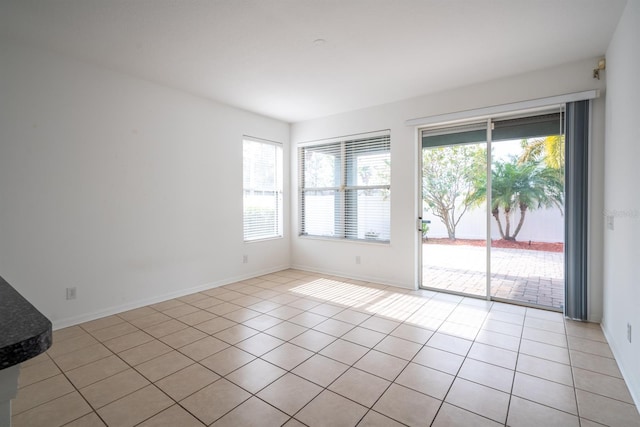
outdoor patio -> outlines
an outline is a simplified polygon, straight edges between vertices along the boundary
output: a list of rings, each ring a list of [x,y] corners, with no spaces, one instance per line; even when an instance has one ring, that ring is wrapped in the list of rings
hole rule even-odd
[[[560,309],[564,308],[564,254],[560,252],[551,252],[515,249],[492,248],[491,271],[492,296],[532,304]],[[443,290],[483,296],[486,294],[486,251],[485,247],[430,244],[423,244],[423,286]]]

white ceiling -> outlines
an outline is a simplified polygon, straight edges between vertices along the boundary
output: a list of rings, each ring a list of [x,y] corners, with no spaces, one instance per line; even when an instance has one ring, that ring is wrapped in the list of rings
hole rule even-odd
[[[0,0],[0,36],[41,47],[288,122],[294,122],[400,100],[447,89],[603,55],[627,0]],[[317,39],[327,40],[324,44],[313,43]]]

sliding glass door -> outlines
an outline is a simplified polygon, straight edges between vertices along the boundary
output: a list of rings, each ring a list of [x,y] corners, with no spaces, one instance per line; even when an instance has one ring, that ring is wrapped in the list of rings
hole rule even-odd
[[[554,110],[518,117],[495,118],[463,126],[430,128],[422,130],[422,217],[423,231],[422,256],[422,287],[466,295],[512,301],[559,310],[564,306],[564,154],[563,115],[559,108]]]
[[[423,133],[422,156],[422,230],[423,234],[422,253],[422,282],[423,286],[451,292],[484,297],[487,291],[487,239],[486,201],[474,194],[475,189],[486,184],[487,158],[487,122],[481,122],[457,127],[431,130]]]

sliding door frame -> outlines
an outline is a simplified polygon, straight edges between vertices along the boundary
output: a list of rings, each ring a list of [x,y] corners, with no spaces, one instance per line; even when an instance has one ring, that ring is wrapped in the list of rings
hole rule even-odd
[[[486,223],[485,238],[486,245],[485,276],[486,284],[485,295],[468,294],[462,292],[447,290],[442,290],[424,285],[423,268],[423,248],[422,235],[419,236],[418,255],[418,288],[440,291],[451,294],[493,301],[503,302],[561,312],[566,309],[566,303],[564,308],[557,308],[492,296],[491,255],[492,216],[490,207],[492,202],[492,148],[494,124],[496,120],[534,116],[554,110],[558,111],[561,115],[565,110],[565,104],[552,104],[525,110],[507,111],[484,117],[447,123],[434,124],[417,128],[418,150],[419,201],[418,230],[422,231],[422,216],[424,212],[424,203],[422,194],[423,188],[423,152],[424,148],[422,143],[423,131],[428,130],[446,130],[464,126],[479,125],[485,120],[486,134],[485,140],[486,146],[486,180],[487,184],[486,215],[485,219]],[[561,126],[559,130],[560,134],[564,134],[566,130]],[[565,217],[564,227],[567,228],[567,221]],[[565,279],[564,287],[566,293],[567,284]],[[566,253],[566,241],[565,243],[565,255]]]
[[[491,245],[492,241],[491,237],[492,231],[491,213],[492,193],[492,144],[493,118],[487,118],[486,139],[486,148],[487,152],[486,157],[486,180],[487,184],[486,211],[486,233],[485,237],[486,243],[486,293],[485,298],[488,302],[492,299],[491,292]]]
[[[588,153],[592,151],[591,139],[592,107],[592,100],[600,96],[600,91],[598,89],[565,94],[543,98],[533,99],[481,108],[416,118],[405,121],[405,125],[413,127],[416,131],[416,151],[418,155],[418,166],[417,175],[419,184],[416,189],[416,196],[419,200],[418,207],[419,211],[417,216],[418,242],[416,266],[417,270],[417,279],[416,288],[421,288],[423,280],[422,265],[423,256],[422,245],[422,225],[421,220],[423,212],[422,189],[422,129],[436,126],[452,126],[465,122],[487,120],[514,113],[533,113],[538,110],[551,108],[555,105],[565,106],[569,103],[581,101],[588,101],[589,107],[587,130]],[[589,291],[588,279],[591,273],[587,270],[582,285],[585,293],[585,299]],[[588,304],[581,300],[582,312],[580,317],[587,317]],[[591,189],[591,177],[589,174],[586,186]],[[502,301],[498,298],[492,298],[489,291],[488,296],[490,300]],[[565,299],[565,315],[568,314],[567,303]],[[589,254],[591,250],[587,241],[587,250]],[[589,215],[586,222],[591,223]],[[568,285],[565,279],[565,290]],[[591,158],[586,162],[590,164]],[[565,220],[565,232],[567,226]],[[526,306],[526,303],[518,303]]]

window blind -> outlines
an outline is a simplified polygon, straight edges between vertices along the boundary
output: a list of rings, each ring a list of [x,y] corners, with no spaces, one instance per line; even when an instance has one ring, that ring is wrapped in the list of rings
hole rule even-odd
[[[333,139],[329,142],[322,142],[301,146],[298,150],[300,173],[300,235],[390,242],[390,199],[391,195],[390,176],[390,131],[376,133]]]
[[[590,100],[566,103],[566,159],[565,248],[565,316],[571,319],[588,320],[588,272],[589,258],[588,254],[589,232],[589,135]]]
[[[278,237],[282,237],[283,221],[283,164],[282,145],[272,142],[245,137],[243,141],[243,210],[244,240],[248,241]]]

